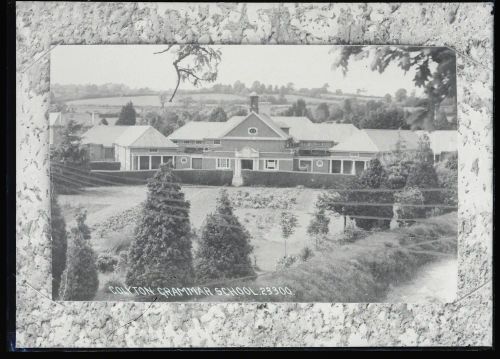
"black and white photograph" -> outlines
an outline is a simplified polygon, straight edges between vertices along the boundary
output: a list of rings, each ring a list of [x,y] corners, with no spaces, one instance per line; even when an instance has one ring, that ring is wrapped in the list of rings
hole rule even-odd
[[[450,47],[321,45],[203,45],[194,43],[181,45],[60,45],[50,52],[50,108],[49,112],[52,263],[52,299],[58,301],[217,302],[451,303],[457,296],[458,156],[456,54]]]

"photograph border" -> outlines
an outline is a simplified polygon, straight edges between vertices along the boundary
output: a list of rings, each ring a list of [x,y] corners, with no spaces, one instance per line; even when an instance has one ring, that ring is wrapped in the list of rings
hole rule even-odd
[[[16,348],[83,347],[292,347],[319,346],[323,347],[410,346],[492,346],[492,328],[493,136],[493,3],[342,3],[337,4],[199,3],[114,3],[16,2],[16,283]],[[455,49],[457,59],[457,103],[459,129],[458,296],[454,302],[445,304],[329,303],[218,303],[58,302],[51,300],[51,272],[48,114],[50,101],[50,51],[60,44],[165,44],[191,42],[210,44],[324,44],[445,46]]]

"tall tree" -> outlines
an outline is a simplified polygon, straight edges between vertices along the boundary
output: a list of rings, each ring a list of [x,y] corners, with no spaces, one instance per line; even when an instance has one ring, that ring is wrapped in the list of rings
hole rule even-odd
[[[121,109],[118,120],[117,119],[116,125],[125,125],[132,126],[136,124],[136,111],[134,107],[132,102],[131,101],[121,108]]]
[[[209,116],[209,122],[225,122],[227,119],[227,114],[223,108],[221,107],[216,107],[216,108],[212,110]]]
[[[315,118],[316,122],[325,122],[330,116],[329,108],[327,104],[325,103],[320,103],[317,107],[315,113]]]
[[[179,183],[169,166],[163,164],[156,174],[148,183],[148,192],[139,221],[135,231],[135,237],[131,245],[128,256],[130,265],[125,279],[128,285],[145,286],[181,286],[191,283],[193,278],[192,243],[192,236],[189,215],[190,204],[185,199]]]
[[[395,93],[395,100],[400,103],[401,103],[407,100],[408,96],[407,94],[407,90],[403,88],[399,88]]]
[[[284,239],[284,255],[286,258],[287,254],[287,239],[294,233],[298,223],[298,219],[297,218],[292,212],[284,211],[281,213],[280,222],[280,226],[282,231],[282,235]]]
[[[66,266],[67,244],[66,224],[61,212],[61,209],[58,203],[57,196],[55,192],[55,188],[52,188],[51,195],[51,211],[50,215],[51,229],[52,257],[52,298],[57,300],[59,291],[61,278],[63,272]]]
[[[318,248],[319,243],[329,232],[329,228],[330,218],[326,216],[324,208],[318,208],[313,215],[313,217],[307,229],[308,234],[314,237],[316,245],[316,248]]]
[[[344,74],[348,71],[349,61],[352,56],[357,59],[372,58],[371,69],[383,73],[390,64],[394,63],[404,71],[415,70],[414,82],[417,87],[422,87],[429,101],[428,107],[419,113],[420,116],[411,116],[416,121],[420,121],[422,116],[429,118],[429,122],[425,125],[431,128],[435,118],[436,111],[443,100],[447,98],[456,98],[456,57],[454,51],[447,47],[430,47],[400,46],[396,47],[388,46],[375,47],[357,46],[345,46],[340,49],[339,55],[333,64],[333,68],[339,67],[343,70]]]
[[[86,218],[85,212],[80,211],[77,215],[77,226],[71,229],[68,246],[66,268],[61,277],[59,293],[59,298],[62,300],[87,301],[93,299],[97,291],[99,284],[95,253],[91,246],[88,233],[84,229],[88,228],[84,222]]]
[[[208,215],[201,230],[201,235],[198,248],[196,252],[195,268],[197,281],[207,281],[225,278],[236,278],[250,276],[255,274],[252,265],[250,256],[254,248],[250,245],[250,234],[242,225],[234,214],[233,209],[226,190],[222,190],[217,201],[216,209],[214,213]]]
[[[71,119],[67,123],[62,132],[61,137],[61,141],[54,149],[51,153],[51,161],[58,162],[67,162],[80,165],[85,165],[88,161],[87,151],[81,146],[81,137],[79,134],[82,129],[82,125]]]

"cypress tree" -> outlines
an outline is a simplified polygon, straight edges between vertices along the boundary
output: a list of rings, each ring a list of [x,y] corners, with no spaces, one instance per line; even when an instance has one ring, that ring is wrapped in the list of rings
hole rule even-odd
[[[58,203],[56,194],[52,190],[51,197],[51,222],[52,256],[52,298],[57,300],[59,291],[61,276],[66,266],[67,242],[66,224],[61,212],[60,207]]]
[[[192,255],[192,235],[189,217],[190,204],[185,199],[178,180],[167,165],[162,165],[157,173],[148,183],[148,194],[143,209],[141,217],[135,231],[135,238],[131,245],[128,256],[129,260],[129,266],[126,277],[126,284],[133,286],[181,286],[191,283],[193,278]]]
[[[123,106],[119,115],[119,118],[115,124],[116,125],[130,125],[132,126],[136,124],[136,112],[132,102],[128,102],[125,106]]]
[[[244,277],[256,274],[253,269],[250,256],[253,250],[251,245],[249,232],[245,229],[234,214],[233,209],[226,190],[222,190],[218,199],[216,209],[214,213],[208,215],[201,231],[200,243],[196,253],[196,261],[195,265],[196,269],[197,280],[208,281],[218,279]]]
[[[90,237],[87,233],[88,228],[84,222],[86,218],[85,212],[79,212],[77,215],[77,226],[71,229],[68,246],[67,255],[67,263],[66,268],[61,277],[61,282],[59,292],[59,298],[62,300],[92,300],[97,292],[99,282],[96,261],[96,256],[90,244]]]

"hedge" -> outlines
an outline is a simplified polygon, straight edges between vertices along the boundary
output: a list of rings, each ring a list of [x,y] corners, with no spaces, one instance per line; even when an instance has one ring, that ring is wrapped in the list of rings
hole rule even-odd
[[[149,178],[153,177],[157,170],[143,170],[141,171],[92,171],[91,175],[93,178],[93,184],[97,186],[124,185],[145,184]],[[179,179],[182,184],[209,185],[220,186],[231,185],[232,182],[233,172],[229,170],[191,170],[193,169],[180,170],[174,169],[173,172]]]
[[[94,161],[89,163],[91,171],[92,170],[109,170],[116,171],[120,170],[121,164],[120,162],[112,161]]]
[[[304,172],[278,171],[265,171],[243,170],[242,171],[243,184],[247,186],[259,186],[282,187],[290,187],[303,186],[309,188],[345,188],[355,179],[354,175],[329,174]]]

